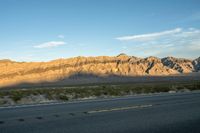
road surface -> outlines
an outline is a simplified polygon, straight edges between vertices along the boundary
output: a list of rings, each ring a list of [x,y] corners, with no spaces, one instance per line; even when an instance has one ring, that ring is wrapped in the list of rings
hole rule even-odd
[[[167,93],[142,96],[137,96],[109,99],[88,101],[57,104],[13,107],[0,108],[0,133],[200,133],[200,92],[187,92],[182,93],[177,93],[171,94]]]

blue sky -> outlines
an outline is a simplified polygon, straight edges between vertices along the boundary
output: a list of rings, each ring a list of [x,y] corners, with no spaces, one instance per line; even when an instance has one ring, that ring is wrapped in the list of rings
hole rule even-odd
[[[184,57],[193,59],[200,56],[200,0],[113,0],[0,0],[0,59],[8,58],[13,60],[22,61],[46,61],[58,58],[65,58],[77,56],[96,56],[105,55],[112,56],[124,53],[130,55],[142,57],[153,56],[163,57],[168,56]]]

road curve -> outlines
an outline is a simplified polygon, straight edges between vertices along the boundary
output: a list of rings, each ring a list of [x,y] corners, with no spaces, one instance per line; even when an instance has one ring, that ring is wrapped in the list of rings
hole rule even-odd
[[[96,100],[81,102],[75,102],[58,104],[42,105],[0,108],[0,133],[200,133],[200,93],[198,90],[197,92],[177,93],[171,94],[167,93],[144,96],[137,96],[127,97],[112,99]]]

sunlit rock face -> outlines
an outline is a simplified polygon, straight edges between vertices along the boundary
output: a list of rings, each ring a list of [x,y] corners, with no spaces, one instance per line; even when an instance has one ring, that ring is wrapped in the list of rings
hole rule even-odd
[[[155,57],[151,56],[146,58],[140,58],[132,56],[129,56],[125,54],[119,54],[121,55],[109,57],[111,56],[86,57],[81,57],[81,56],[73,58],[65,59],[59,59],[48,62],[17,62],[9,60],[0,60],[0,87],[5,86],[13,85],[23,83],[34,83],[49,82],[53,82],[67,78],[69,78],[74,75],[82,75],[86,74],[90,75],[94,75],[102,77],[113,75],[120,76],[145,76],[149,75],[151,76],[170,75],[186,73],[196,72],[200,70],[200,57],[195,60],[182,59],[171,57],[162,58],[162,59]]]

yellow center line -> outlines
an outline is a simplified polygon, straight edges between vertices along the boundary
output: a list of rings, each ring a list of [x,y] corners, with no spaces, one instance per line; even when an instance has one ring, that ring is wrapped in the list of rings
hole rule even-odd
[[[148,104],[146,105],[140,105],[132,106],[124,107],[112,108],[108,109],[94,110],[86,112],[91,114],[94,113],[108,112],[113,111],[125,110],[134,109],[145,108],[153,106],[152,104]]]

